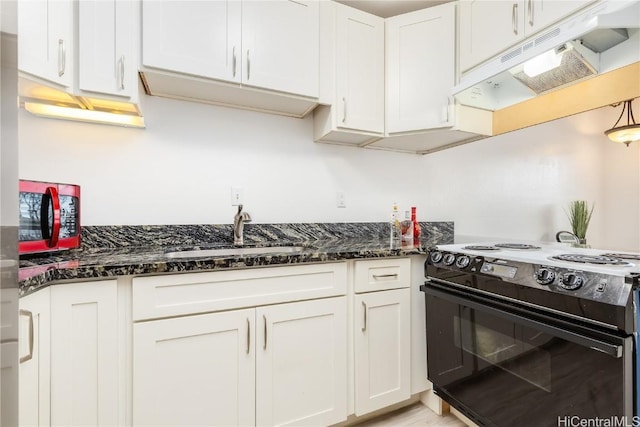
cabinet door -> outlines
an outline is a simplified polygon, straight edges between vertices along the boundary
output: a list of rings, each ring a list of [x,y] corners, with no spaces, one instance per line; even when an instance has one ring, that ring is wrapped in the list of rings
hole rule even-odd
[[[338,127],[364,131],[379,132],[384,132],[384,19],[343,5],[337,5],[337,13],[336,96],[337,108],[334,108],[337,115],[336,119]]]
[[[386,24],[386,63],[387,69],[386,132],[390,133],[453,126],[451,90],[455,82],[455,5],[451,3],[387,19]]]
[[[171,425],[176,426],[207,426],[255,425],[255,346],[254,309],[241,310],[138,323],[133,325],[133,426]]]
[[[355,295],[355,339],[355,414],[359,416],[410,398],[410,289],[395,290]]]
[[[525,23],[525,31],[528,36],[567,16],[595,0],[526,0]]]
[[[24,297],[19,300],[20,315],[19,326],[20,331],[19,340],[19,425],[24,426],[50,426],[50,420],[50,288],[46,288]]]
[[[460,55],[460,70],[464,71],[501,52],[524,38],[525,28],[525,0],[498,1],[492,0],[462,0],[459,4],[459,17],[460,39],[459,43]]]
[[[129,0],[103,0],[99,1],[80,1],[78,7],[79,12],[78,35],[79,55],[78,59],[79,65],[78,74],[80,90],[130,97],[137,88],[135,77],[135,62],[133,44],[133,3]]]
[[[257,339],[256,385],[257,389],[256,420],[257,425],[293,425],[297,426],[314,425],[330,425],[345,420],[347,416],[347,371],[346,296],[327,299],[270,306],[256,309]]]
[[[313,0],[306,1],[276,0],[266,1],[242,0],[242,42],[243,84],[295,94],[317,98],[319,91],[319,3]]]
[[[236,82],[240,82],[241,26],[241,4],[238,0],[211,1],[142,0],[142,61],[145,66],[210,78]]]
[[[71,87],[72,81],[73,51],[74,47],[72,38],[73,30],[73,0],[18,0],[18,29],[20,36],[18,40],[18,55],[19,69],[33,75],[53,82],[65,87]]]
[[[52,286],[51,291],[51,425],[77,426],[118,425],[118,383],[119,379],[118,358],[118,336],[117,293],[116,280],[87,283],[77,283]]]

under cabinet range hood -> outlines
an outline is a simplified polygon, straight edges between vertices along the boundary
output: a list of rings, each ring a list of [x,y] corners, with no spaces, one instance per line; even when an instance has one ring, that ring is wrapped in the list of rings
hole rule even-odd
[[[624,66],[640,60],[640,0],[610,0],[599,2],[577,14],[548,28],[500,55],[463,73],[459,83],[452,91],[461,104],[493,111],[501,109],[572,84]]]

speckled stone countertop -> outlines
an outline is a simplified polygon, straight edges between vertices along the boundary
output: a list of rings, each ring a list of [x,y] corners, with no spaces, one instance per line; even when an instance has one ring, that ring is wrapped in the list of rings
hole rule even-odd
[[[453,243],[453,222],[421,222],[422,234],[420,246],[404,245],[391,249],[389,238],[389,226],[385,223],[265,224],[245,224],[245,247],[292,246],[303,246],[305,250],[289,253],[258,253],[249,255],[197,256],[182,258],[171,257],[166,254],[178,251],[233,248],[231,225],[109,226],[87,226],[82,229],[82,246],[78,249],[42,255],[23,257],[20,262],[20,295],[25,295],[59,281],[79,280],[134,275],[170,273],[306,263],[336,261],[357,258],[372,258],[426,254],[425,249],[436,244]]]

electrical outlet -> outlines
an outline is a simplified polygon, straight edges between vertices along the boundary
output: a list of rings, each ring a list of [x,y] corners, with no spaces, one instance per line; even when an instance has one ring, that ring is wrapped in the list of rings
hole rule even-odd
[[[234,206],[243,205],[244,203],[244,188],[240,187],[236,187],[232,186],[231,189],[231,205]]]
[[[346,200],[345,193],[341,191],[338,191],[336,194],[336,206],[339,208],[346,208]]]

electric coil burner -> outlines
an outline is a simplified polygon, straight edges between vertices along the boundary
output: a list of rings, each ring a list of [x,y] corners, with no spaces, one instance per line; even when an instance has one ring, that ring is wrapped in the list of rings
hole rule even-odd
[[[542,249],[540,248],[542,247],[529,244],[513,243],[499,243],[494,245],[495,247],[505,249],[526,250],[537,250]]]
[[[640,254],[636,254],[616,253],[608,253],[601,255],[607,257],[619,258],[625,260],[631,260],[640,261]]]
[[[637,391],[640,374],[640,354],[636,340],[640,319],[636,308],[640,302],[640,254],[616,254],[594,249],[570,247],[559,243],[519,244],[491,243],[443,245],[430,249],[425,266],[425,284],[419,288],[425,293],[428,379],[434,384],[434,392],[479,425],[497,427],[531,427],[569,425],[575,420],[614,420],[612,425],[628,425],[639,415],[640,395]]]
[[[587,264],[608,265],[630,265],[630,263],[619,258],[620,257],[615,257],[603,255],[595,255],[573,254],[562,254],[549,257],[554,260],[570,262]]]
[[[495,251],[499,250],[499,248],[495,246],[475,245],[468,245],[470,246],[465,246],[464,249],[482,251]]]

